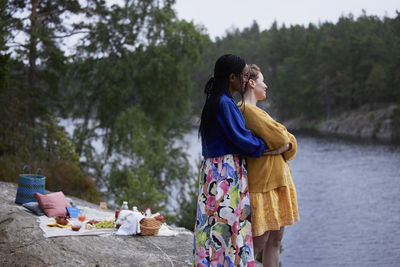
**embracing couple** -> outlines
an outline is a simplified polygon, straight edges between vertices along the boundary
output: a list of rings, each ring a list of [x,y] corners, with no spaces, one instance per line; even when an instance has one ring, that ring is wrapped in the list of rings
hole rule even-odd
[[[263,266],[279,266],[280,246],[284,231],[284,226],[290,225],[299,220],[295,187],[292,180],[290,167],[287,162],[295,157],[297,149],[296,139],[285,127],[272,119],[267,113],[256,106],[257,101],[265,99],[267,87],[259,67],[253,64],[249,65],[239,56],[229,54],[220,57],[216,62],[213,76],[205,85],[206,101],[202,111],[199,132],[201,137],[203,161],[199,173],[199,190],[194,238],[194,266],[254,266],[257,253],[263,250]],[[237,105],[232,97],[235,92],[241,93],[242,101]]]

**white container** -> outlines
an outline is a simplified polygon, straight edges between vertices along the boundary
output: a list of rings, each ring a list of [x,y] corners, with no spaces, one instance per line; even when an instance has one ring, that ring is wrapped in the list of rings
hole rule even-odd
[[[120,206],[120,210],[129,210],[128,203],[127,201],[123,201],[123,203],[121,207]]]

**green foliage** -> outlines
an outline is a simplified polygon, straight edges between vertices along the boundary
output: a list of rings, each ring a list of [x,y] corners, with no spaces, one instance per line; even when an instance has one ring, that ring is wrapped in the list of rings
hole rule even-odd
[[[96,178],[100,186],[106,186],[113,197],[118,201],[127,200],[134,206],[164,210],[170,186],[185,185],[191,175],[185,152],[175,144],[189,128],[191,115],[190,96],[192,86],[191,77],[191,69],[200,59],[203,49],[210,39],[191,23],[177,20],[170,5],[173,1],[165,1],[163,6],[159,1],[141,1],[149,4],[144,13],[140,11],[144,6],[129,0],[125,6],[114,6],[108,10],[100,1],[90,10],[91,15],[103,18],[91,26],[91,31],[86,37],[88,41],[81,44],[79,50],[82,56],[76,58],[69,68],[65,79],[67,88],[65,97],[69,100],[65,106],[71,116],[82,121],[76,129],[73,138],[78,153],[86,159],[82,164],[83,168]],[[93,139],[101,140],[105,147],[104,153],[95,151],[91,145]],[[140,35],[147,35],[145,41],[141,40]],[[103,38],[103,34],[107,34],[108,38]]]
[[[46,188],[52,191],[62,191],[66,194],[78,197],[94,203],[97,203],[102,200],[99,191],[96,186],[94,181],[88,176],[80,170],[79,166],[75,163],[65,160],[53,160],[50,162],[46,162],[42,164],[43,172],[46,177]]]
[[[114,169],[126,163],[129,167],[129,169],[138,175],[143,174],[143,179],[150,177],[156,182],[151,184],[159,193],[168,194],[168,186],[175,184],[179,181],[184,183],[187,178],[189,168],[185,153],[179,148],[174,147],[169,138],[162,132],[158,131],[154,124],[139,107],[132,107],[127,110],[117,117],[115,121],[113,139],[111,142],[113,145],[114,159],[112,159]],[[119,187],[118,182],[114,187]]]
[[[9,55],[4,55],[0,54],[0,94],[4,93],[7,89],[9,80],[8,82],[9,71],[7,65],[7,63],[9,59]]]
[[[47,112],[39,118],[35,119],[35,127],[30,127],[24,120],[23,113],[27,111],[24,97],[19,95],[18,90],[12,91],[8,89],[0,92],[1,103],[0,114],[2,119],[0,122],[0,138],[2,141],[0,144],[0,155],[9,155],[18,157],[24,160],[27,159],[36,158],[39,160],[50,160],[54,159],[63,160],[67,160],[78,164],[78,154],[76,154],[74,146],[67,137],[63,127],[58,126],[58,121],[51,112]],[[40,141],[33,142],[37,136],[41,137]]]
[[[35,1],[0,1],[0,8],[1,15],[0,32],[1,66],[0,73],[1,84],[0,97],[0,152],[3,166],[15,166],[0,178],[4,180],[16,178],[20,167],[27,163],[40,166],[48,176],[47,183],[49,190],[62,190],[67,194],[75,195],[96,202],[99,198],[99,193],[92,180],[85,175],[79,168],[79,156],[75,151],[74,145],[68,138],[63,127],[59,127],[59,122],[56,116],[61,110],[63,99],[59,97],[60,83],[60,77],[65,72],[66,58],[62,50],[60,41],[66,36],[72,35],[78,27],[70,23],[66,23],[67,15],[78,14],[81,10],[78,1],[59,1],[55,0]],[[12,47],[13,57],[9,58],[3,51],[10,52]],[[16,39],[17,34],[20,38]]]
[[[137,168],[130,166],[131,170],[127,166],[120,170],[114,165],[109,177],[110,187],[116,197],[116,202],[121,203],[125,200],[131,204],[137,206],[139,210],[146,210],[146,208],[150,208],[154,211],[159,211],[165,209],[165,203],[167,199],[167,195],[158,190],[157,180],[152,177],[146,167],[141,167]]]
[[[394,130],[395,135],[393,139],[398,142],[400,142],[400,109],[399,104],[396,109],[394,111],[392,115],[392,126]]]
[[[10,20],[10,15],[8,10],[7,9],[7,0],[0,0],[0,17],[2,18],[0,21],[0,52],[7,50],[6,44],[6,40],[9,33],[8,30],[8,23]]]
[[[190,171],[185,153],[175,143],[188,128],[191,115],[189,98],[191,91],[190,69],[201,57],[203,45],[210,39],[191,23],[176,19],[172,0],[158,1],[154,0],[126,1],[121,5],[106,6],[105,1],[89,1],[84,9],[78,1],[24,1],[1,2],[0,11],[8,23],[1,22],[1,46],[10,33],[20,33],[26,37],[21,43],[13,43],[16,57],[10,60],[2,55],[1,79],[5,81],[1,93],[1,140],[0,154],[15,157],[22,162],[35,160],[59,166],[58,171],[64,167],[71,184],[58,183],[65,193],[82,195],[85,188],[71,178],[73,174],[78,177],[76,168],[81,168],[86,174],[97,178],[97,186],[107,186],[116,199],[127,199],[139,206],[163,209],[169,192],[167,188],[175,183],[185,184]],[[81,37],[75,54],[67,61],[60,40],[78,33]],[[53,114],[68,116],[78,122],[71,141]],[[86,17],[82,22],[70,23],[68,15],[78,15]],[[93,141],[101,141],[105,147],[105,152],[98,152],[93,146]],[[26,20],[20,18],[22,13],[30,14]],[[60,189],[56,184],[51,184],[53,188]],[[59,167],[60,162],[69,162]],[[51,176],[58,177],[54,171]]]
[[[48,115],[45,121],[44,120],[42,126],[43,131],[42,132],[43,140],[45,143],[44,148],[47,154],[46,158],[48,159],[56,157],[59,161],[60,160],[70,161],[76,164],[79,162],[79,157],[75,150],[74,144],[70,142],[70,141],[67,137],[63,127],[58,126],[58,120],[54,116]]]
[[[25,164],[29,164],[33,173],[35,173],[37,168],[41,168],[43,174],[46,178],[46,190],[55,191],[62,191],[67,195],[75,196],[94,203],[98,203],[101,199],[100,194],[93,180],[82,172],[77,164],[66,160],[60,160],[54,159],[50,161],[45,160],[41,160],[37,158],[23,159],[13,156],[2,156],[0,159],[0,180],[10,182],[18,183],[19,176],[22,172],[22,168]]]
[[[178,214],[176,215],[175,222],[178,226],[183,227],[192,231],[194,230],[196,216],[197,210],[197,204],[199,185],[198,186],[199,181],[194,174],[189,181],[188,186],[189,189],[187,195],[183,194],[179,199],[179,203],[180,209]]]
[[[35,127],[35,120],[43,115],[46,115],[49,110],[42,107],[58,108],[59,103],[58,98],[59,89],[58,82],[61,76],[65,71],[66,58],[61,48],[61,42],[64,37],[72,35],[76,32],[78,26],[73,23],[67,23],[68,15],[80,14],[82,10],[77,0],[68,1],[52,0],[41,1],[35,0],[31,1],[25,0],[19,1],[8,1],[5,11],[8,16],[6,17],[7,29],[10,39],[8,43],[13,47],[15,47],[14,52],[19,61],[27,62],[25,69],[25,74],[22,80],[23,87],[18,89],[24,93],[26,98],[30,105],[27,105],[27,115],[24,115],[24,120],[30,127]],[[35,135],[36,140],[41,138]],[[18,42],[15,38],[19,35]]]
[[[371,69],[367,79],[366,82],[366,87],[365,91],[367,99],[371,102],[379,102],[383,100],[384,100],[386,95],[390,94],[390,90],[388,93],[387,83],[386,80],[387,80],[383,66],[380,64],[374,64]]]

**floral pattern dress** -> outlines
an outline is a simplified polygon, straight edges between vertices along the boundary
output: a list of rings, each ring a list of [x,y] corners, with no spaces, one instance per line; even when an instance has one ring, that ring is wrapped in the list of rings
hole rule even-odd
[[[199,185],[199,191],[194,239],[194,255],[193,266],[255,266],[250,217],[250,205],[248,189],[247,173],[244,164],[244,160],[237,155],[225,155],[220,157],[204,159],[200,170]]]

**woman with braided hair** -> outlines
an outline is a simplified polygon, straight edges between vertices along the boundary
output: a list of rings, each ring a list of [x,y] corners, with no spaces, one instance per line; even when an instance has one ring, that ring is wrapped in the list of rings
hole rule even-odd
[[[214,70],[214,77],[207,82],[205,89],[206,101],[202,111],[199,135],[201,137],[203,161],[199,173],[199,191],[196,221],[194,235],[194,266],[255,266],[250,218],[250,206],[248,190],[247,172],[245,168],[243,156],[254,157],[259,157],[265,153],[267,147],[264,141],[252,135],[250,131],[246,129],[244,119],[232,97],[233,93],[238,92],[242,95],[248,79],[248,67],[243,59],[235,55],[229,54],[220,57],[216,62]]]

